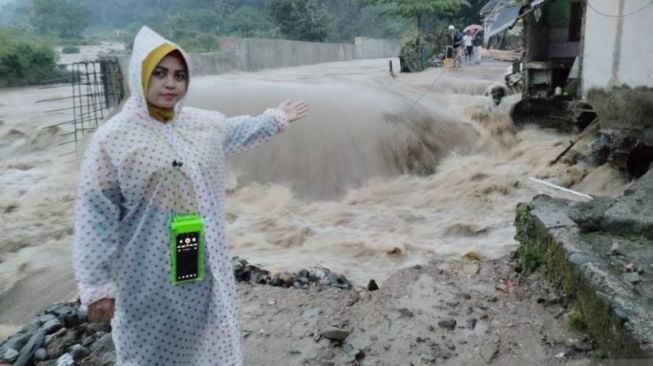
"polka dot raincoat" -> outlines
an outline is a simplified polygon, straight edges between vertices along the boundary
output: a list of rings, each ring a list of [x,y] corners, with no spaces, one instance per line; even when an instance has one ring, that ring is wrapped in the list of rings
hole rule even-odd
[[[217,112],[185,107],[182,101],[175,106],[175,117],[167,123],[157,122],[148,113],[141,78],[141,64],[149,53],[164,43],[171,43],[147,28],[142,28],[135,39],[129,73],[131,95],[122,110],[96,131],[86,152],[81,170],[76,209],[74,256],[75,271],[82,302],[87,305],[103,298],[116,299],[116,310],[112,324],[119,365],[242,365],[235,299],[235,284],[225,238],[224,202],[225,160],[231,154],[251,148],[284,130],[288,123],[287,116],[280,109],[270,109],[258,117],[247,116],[227,118]],[[206,249],[206,277],[202,282],[175,286],[170,282],[171,260],[169,250],[170,223],[174,215],[198,211],[204,221]],[[173,160],[184,162],[182,167],[173,167]]]

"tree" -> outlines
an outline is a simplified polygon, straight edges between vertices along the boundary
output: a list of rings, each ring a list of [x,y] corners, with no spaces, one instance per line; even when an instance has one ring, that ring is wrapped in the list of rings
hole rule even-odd
[[[0,87],[25,85],[43,82],[54,77],[56,74],[55,68],[57,59],[57,54],[53,47],[42,40],[31,36],[24,30],[8,28],[0,29],[0,74]]]
[[[269,30],[274,27],[264,13],[251,6],[242,6],[228,15],[225,19],[223,29],[221,29],[222,33],[242,37],[254,37],[269,33]]]
[[[416,21],[417,33],[415,48],[417,53],[421,49],[422,27],[422,21],[424,16],[429,15],[433,15],[437,17],[443,17],[455,15],[460,10],[462,6],[469,6],[468,0],[359,0],[360,3],[367,4],[371,3],[374,4],[388,6],[382,13],[386,15],[413,19]]]
[[[268,8],[272,17],[279,25],[281,33],[286,37],[290,39],[309,41],[316,41],[320,42],[325,40],[328,33],[327,29],[329,24],[332,20],[331,16],[324,5],[315,0],[270,0],[268,4]]]
[[[30,8],[30,23],[36,31],[43,34],[50,33],[54,33],[63,38],[81,38],[83,30],[88,26],[88,11],[83,0],[32,0]]]

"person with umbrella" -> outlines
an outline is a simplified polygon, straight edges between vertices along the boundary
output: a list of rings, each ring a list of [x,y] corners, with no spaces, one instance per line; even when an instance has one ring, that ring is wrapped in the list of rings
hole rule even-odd
[[[471,24],[464,29],[464,33],[470,32],[471,36],[473,37],[472,41],[473,51],[473,55],[472,60],[473,58],[475,64],[480,64],[481,60],[481,50],[484,40],[484,30],[482,26],[475,24]]]

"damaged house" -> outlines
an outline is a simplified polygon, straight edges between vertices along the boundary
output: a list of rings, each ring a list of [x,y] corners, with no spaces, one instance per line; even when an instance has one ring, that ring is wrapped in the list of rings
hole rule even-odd
[[[653,41],[649,38],[653,32],[653,0],[522,0],[518,11],[511,10],[507,27],[519,22],[523,24],[523,56],[521,62],[514,65],[513,70],[522,85],[522,100],[513,108],[513,120],[517,123],[533,122],[571,132],[586,129],[590,124],[600,126],[599,138],[593,148],[593,159],[597,165],[609,160],[636,177],[644,174],[653,158],[653,110],[653,62]]]

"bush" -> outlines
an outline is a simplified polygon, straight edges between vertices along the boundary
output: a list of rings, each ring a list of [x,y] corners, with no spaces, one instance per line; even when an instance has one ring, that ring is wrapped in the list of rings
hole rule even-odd
[[[578,310],[575,309],[566,314],[566,317],[569,327],[574,330],[579,331],[583,331],[586,329],[586,325],[582,315]]]
[[[56,68],[57,54],[54,48],[45,42],[34,38],[30,36],[25,32],[17,29],[0,29],[0,87],[17,86],[42,83],[57,76]]]
[[[63,46],[61,52],[64,54],[75,54],[80,53],[80,48],[76,46]]]

